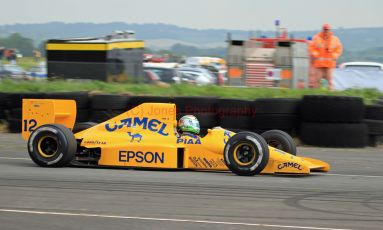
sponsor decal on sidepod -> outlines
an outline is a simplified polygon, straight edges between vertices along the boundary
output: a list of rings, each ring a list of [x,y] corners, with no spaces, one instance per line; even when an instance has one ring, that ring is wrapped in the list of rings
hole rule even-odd
[[[166,127],[167,125],[156,119],[150,119],[149,121],[148,117],[141,117],[143,118],[137,117],[133,117],[135,118],[128,118],[121,120],[119,124],[115,123],[111,125],[110,123],[106,123],[105,125],[105,129],[109,132],[113,132],[124,127],[136,127],[138,126],[143,128],[141,129],[147,129],[153,132],[155,132],[163,136],[168,136],[169,134],[165,132]]]
[[[124,150],[120,150],[119,153],[119,162],[129,162],[134,161],[138,163],[144,163],[142,162],[149,163],[159,163],[163,164],[165,159],[164,158],[165,154],[162,152],[163,153],[147,151],[149,152],[136,151]]]

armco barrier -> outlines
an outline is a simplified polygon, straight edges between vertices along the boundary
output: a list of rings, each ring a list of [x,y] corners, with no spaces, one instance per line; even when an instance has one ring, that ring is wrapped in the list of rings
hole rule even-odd
[[[211,97],[189,96],[171,97],[149,96],[136,96],[109,94],[101,94],[91,95],[86,92],[61,92],[57,93],[0,93],[0,119],[7,122],[9,132],[21,132],[21,111],[22,99],[29,98],[70,99],[76,100],[77,108],[77,122],[83,122],[87,121],[102,122],[142,103],[149,102],[174,103],[177,105],[177,118],[187,114],[193,114],[200,120],[201,130],[216,126],[220,126],[237,132],[241,130],[252,131],[258,133],[273,129],[280,129],[300,138],[304,143],[316,146],[339,147],[365,147],[368,143],[368,137],[371,145],[375,145],[378,136],[383,136],[383,106],[378,104],[373,106],[364,106],[361,98],[351,97],[323,96],[306,96],[302,99],[280,98],[267,98],[251,100],[234,99]]]

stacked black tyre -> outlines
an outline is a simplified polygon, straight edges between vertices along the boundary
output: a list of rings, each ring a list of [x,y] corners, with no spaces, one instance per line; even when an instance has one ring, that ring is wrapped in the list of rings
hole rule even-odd
[[[8,94],[6,93],[0,93],[0,120],[1,122],[7,119],[7,113],[8,107],[7,102]]]
[[[226,129],[231,130],[235,132],[246,131],[252,131],[252,121],[255,115],[253,107],[253,101],[248,100],[234,99],[219,99],[217,106],[217,113],[219,122],[219,126],[220,126]]]
[[[128,110],[131,109],[142,104],[143,103],[174,103],[174,99],[172,97],[154,96],[130,96],[129,98],[127,111]]]
[[[6,112],[6,117],[8,124],[8,128],[9,132],[14,133],[20,133],[22,128],[22,100],[25,99],[42,99],[46,96],[42,93],[9,93],[6,97],[5,101],[7,109]]]
[[[76,115],[76,122],[85,122],[89,121],[90,117],[89,116],[90,112],[89,111],[89,106],[90,102],[88,92],[53,92],[51,93],[47,93],[45,96],[46,99],[56,99],[71,100],[75,100],[76,102],[76,106],[77,110]]]
[[[110,119],[126,111],[128,107],[129,97],[128,95],[124,95],[102,94],[96,94],[98,95],[94,95],[90,98],[91,103],[90,110],[90,120],[93,122],[100,123]]]
[[[383,105],[375,104],[377,105],[367,105],[366,108],[364,120],[368,127],[369,143],[372,146],[376,146],[383,135]]]
[[[301,99],[287,98],[264,98],[255,100],[253,104],[254,108],[255,115],[251,123],[253,131],[257,133],[262,133],[268,130],[282,130],[294,136],[298,128],[299,122],[299,115],[300,111]]]
[[[367,126],[363,121],[365,109],[362,98],[356,97],[334,96],[324,96],[311,95],[307,96],[304,96],[301,106],[301,121],[299,137],[306,144],[315,146],[332,147],[356,147],[354,148],[365,147],[368,143],[368,130]]]
[[[177,120],[185,115],[192,115],[196,116],[199,121],[202,133],[208,129],[218,125],[217,118],[217,112],[216,114],[217,109],[218,97],[209,97],[187,96],[174,97],[174,103],[176,104],[177,114]]]

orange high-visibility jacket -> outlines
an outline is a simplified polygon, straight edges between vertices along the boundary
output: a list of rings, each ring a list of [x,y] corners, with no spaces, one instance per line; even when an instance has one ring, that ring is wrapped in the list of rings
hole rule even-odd
[[[336,59],[342,54],[343,48],[341,43],[338,37],[334,36],[330,31],[327,39],[324,39],[323,31],[314,36],[312,41],[309,46],[309,51],[314,59],[313,65],[317,68],[336,68]]]

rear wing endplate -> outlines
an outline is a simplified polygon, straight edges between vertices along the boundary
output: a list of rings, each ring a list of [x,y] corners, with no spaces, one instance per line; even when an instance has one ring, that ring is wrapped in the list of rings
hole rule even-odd
[[[61,124],[71,129],[73,128],[76,118],[76,102],[73,100],[42,99],[23,99],[22,112],[22,136],[24,140],[27,140],[32,132],[37,128],[43,125],[48,124]]]

